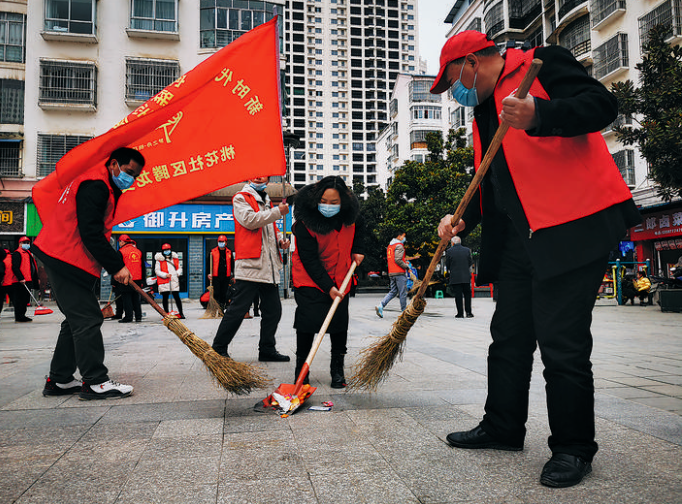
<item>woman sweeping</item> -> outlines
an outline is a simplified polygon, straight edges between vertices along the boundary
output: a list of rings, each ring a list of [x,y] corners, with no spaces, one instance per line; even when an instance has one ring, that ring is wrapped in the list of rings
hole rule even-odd
[[[331,388],[342,388],[346,386],[344,372],[348,324],[348,294],[350,286],[343,293],[338,290],[353,260],[359,265],[364,258],[364,225],[359,214],[359,204],[355,195],[349,190],[341,177],[329,176],[300,190],[295,200],[293,232],[296,238],[296,246],[292,259],[292,277],[295,289],[296,310],[294,325],[297,332],[296,373],[297,377],[308,355],[315,335],[320,329],[335,297],[343,298],[328,328],[331,342]]]
[[[177,306],[178,314],[178,318],[185,319],[179,293],[180,288],[179,277],[183,275],[183,271],[178,254],[171,250],[171,245],[165,242],[162,246],[162,253],[156,253],[154,259],[156,260],[155,269],[159,293],[162,295],[162,302],[164,311],[168,312],[168,305],[169,295],[172,294]]]

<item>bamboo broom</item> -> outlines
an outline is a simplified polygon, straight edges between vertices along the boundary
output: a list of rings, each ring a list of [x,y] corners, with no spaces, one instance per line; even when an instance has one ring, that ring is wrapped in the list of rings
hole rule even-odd
[[[212,252],[210,258],[211,278],[210,283],[208,288],[209,296],[209,300],[204,314],[199,318],[204,319],[213,319],[222,318],[224,314],[220,306],[214,296],[213,279],[213,257]]]
[[[135,282],[130,283],[143,297],[163,318],[164,325],[170,330],[200,359],[217,382],[227,391],[236,395],[245,395],[256,389],[262,389],[270,386],[272,380],[261,374],[258,368],[234,360],[220,355],[205,341],[194,334],[177,318],[169,315],[141,288]]]
[[[389,334],[378,340],[360,353],[360,361],[354,368],[354,374],[349,381],[348,385],[350,390],[357,389],[374,390],[386,379],[391,368],[402,355],[407,334],[418,318],[423,312],[427,304],[424,298],[424,294],[435,269],[449,241],[449,238],[443,238],[438,245],[431,262],[412,301],[394,323]],[[509,127],[508,123],[502,122],[499,126],[484,157],[469,186],[458,206],[451,220],[452,227],[458,223],[490,166]],[[515,94],[520,99],[525,98],[542,65],[542,61],[535,58]]]

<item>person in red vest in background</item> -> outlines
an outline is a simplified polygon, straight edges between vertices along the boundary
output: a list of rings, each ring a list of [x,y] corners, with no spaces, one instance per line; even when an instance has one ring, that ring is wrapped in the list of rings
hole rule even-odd
[[[259,349],[259,361],[289,361],[290,357],[277,352],[275,335],[281,316],[281,302],[279,296],[278,277],[283,264],[278,248],[288,248],[290,243],[277,228],[276,221],[289,212],[289,205],[284,201],[274,208],[265,190],[270,177],[257,177],[249,181],[233,198],[235,230],[235,293],[224,315],[212,344],[215,351],[222,356],[229,357],[227,349],[239,328],[257,293],[260,297],[261,319]]]
[[[4,305],[5,299],[9,295],[11,299],[11,279],[12,275],[11,262],[11,252],[8,250],[0,247],[0,314]]]
[[[13,298],[15,322],[21,323],[26,322],[32,322],[32,319],[26,316],[27,306],[30,300],[30,294],[28,289],[39,288],[39,283],[37,265],[35,259],[30,251],[31,242],[29,238],[25,236],[19,239],[19,247],[12,253],[11,268],[12,275],[11,278]]]
[[[227,246],[227,237],[224,235],[220,235],[217,242],[217,246],[211,250],[211,271],[208,276],[208,280],[212,282],[213,290],[213,295],[223,311],[225,310],[229,300],[228,294],[230,286],[232,271],[232,252]]]
[[[353,261],[359,265],[364,258],[364,225],[359,213],[359,204],[355,195],[349,190],[341,177],[328,175],[316,183],[306,186],[299,191],[294,209],[296,221],[292,230],[296,238],[296,248],[292,257],[292,277],[295,289],[296,310],[294,322],[297,338],[295,382],[306,360],[316,334],[320,329],[336,297],[342,298],[327,330],[330,335],[331,349],[330,371],[332,388],[345,388],[344,364],[349,318],[348,312],[350,285],[341,293],[339,289]]]
[[[142,252],[136,247],[136,243],[126,234],[119,236],[119,248],[125,264],[131,273],[133,282],[142,288]],[[119,286],[123,302],[123,316],[118,323],[128,323],[133,321],[133,315],[136,322],[140,322],[142,317],[140,297],[139,293],[130,285]]]
[[[162,296],[162,302],[164,310],[168,313],[169,309],[169,295],[172,294],[177,306],[179,319],[184,319],[182,304],[179,294],[180,286],[179,277],[183,275],[183,269],[177,253],[173,251],[170,244],[164,243],[162,246],[162,253],[156,253],[154,259],[156,260],[155,271],[159,292]]]
[[[132,186],[145,164],[144,157],[136,150],[124,147],[113,151],[106,163],[93,167],[72,181],[61,194],[59,203],[51,213],[41,216],[43,227],[33,245],[34,254],[44,264],[57,305],[65,317],[56,344],[43,394],[49,396],[79,393],[81,400],[120,398],[132,395],[133,387],[110,379],[104,361],[105,352],[101,330],[103,316],[97,295],[102,267],[118,282],[125,285],[132,281],[132,275],[125,265],[121,254],[112,247],[109,241],[114,223],[114,213],[122,191]],[[82,382],[73,377],[77,368],[81,372]]]
[[[401,312],[405,310],[407,305],[407,277],[406,273],[410,270],[405,253],[404,244],[406,240],[406,234],[403,230],[398,230],[387,248],[387,257],[390,286],[389,292],[375,308],[376,314],[383,319],[383,309],[394,297],[398,296],[400,303]]]

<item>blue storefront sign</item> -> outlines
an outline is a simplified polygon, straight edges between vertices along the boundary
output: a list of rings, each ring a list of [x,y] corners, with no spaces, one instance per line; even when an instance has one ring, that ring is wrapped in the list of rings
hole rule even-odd
[[[194,234],[221,233],[234,233],[235,228],[232,205],[183,204],[179,204],[144,215],[122,223],[114,227],[113,233],[161,233],[166,234],[171,233]],[[291,230],[291,217],[287,214],[287,232]],[[279,228],[282,229],[284,219],[280,219],[277,223]]]

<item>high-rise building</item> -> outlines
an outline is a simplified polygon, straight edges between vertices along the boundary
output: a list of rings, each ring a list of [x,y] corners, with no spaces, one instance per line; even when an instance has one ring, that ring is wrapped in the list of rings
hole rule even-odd
[[[301,138],[301,147],[292,151],[291,180],[297,188],[328,175],[340,175],[350,186],[355,180],[370,185],[377,184],[377,136],[388,122],[390,92],[400,72],[418,72],[419,65],[417,0],[310,0],[290,2],[285,31],[287,62],[286,67],[288,103],[290,108],[288,129]]]

